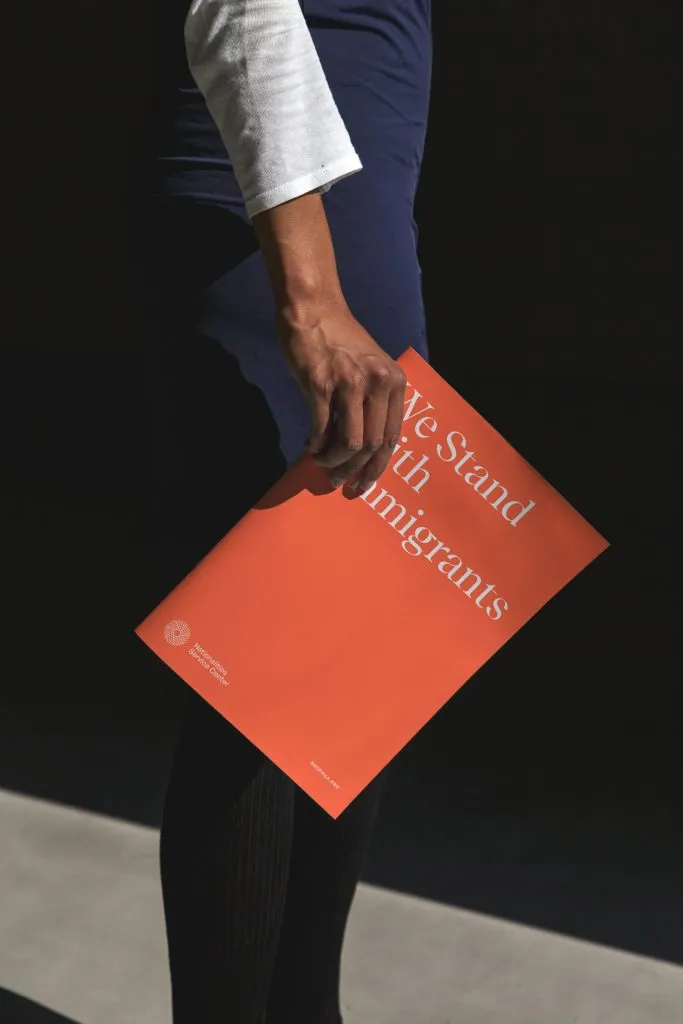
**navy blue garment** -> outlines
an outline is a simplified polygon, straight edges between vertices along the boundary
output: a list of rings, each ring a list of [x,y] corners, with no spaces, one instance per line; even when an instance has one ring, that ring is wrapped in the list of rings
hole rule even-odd
[[[333,187],[324,199],[344,293],[354,315],[389,354],[395,357],[411,345],[426,355],[425,327],[413,208],[426,132],[431,64],[430,0],[303,0],[302,6],[329,84],[365,169]],[[309,427],[307,405],[287,369],[273,330],[273,303],[265,270],[223,143],[187,68],[182,28],[189,0],[167,0],[160,97],[135,166],[133,185],[136,245],[146,273],[156,275],[159,308],[175,322],[174,303],[192,300],[192,333],[214,339],[238,360],[244,376],[263,390],[278,425],[282,449],[288,462],[299,456]]]

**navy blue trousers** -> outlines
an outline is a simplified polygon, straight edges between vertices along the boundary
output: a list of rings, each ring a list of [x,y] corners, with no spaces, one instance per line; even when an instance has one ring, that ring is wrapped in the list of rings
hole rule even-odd
[[[380,775],[335,822],[195,694],[191,695],[168,789],[161,840],[161,866],[176,1024],[340,1024],[339,978],[342,946],[348,914],[368,847],[386,774]],[[273,302],[264,264],[228,164],[207,184],[198,173],[137,192],[132,201],[132,256],[146,327],[149,394],[148,496],[150,537],[157,554],[159,597],[179,581],[300,453],[309,431],[308,407],[286,366],[275,336]],[[413,207],[427,119],[431,51],[427,0],[304,0],[303,7],[334,95],[365,169],[335,186],[324,198],[345,296],[355,316],[386,351],[396,357],[410,345],[427,355]]]

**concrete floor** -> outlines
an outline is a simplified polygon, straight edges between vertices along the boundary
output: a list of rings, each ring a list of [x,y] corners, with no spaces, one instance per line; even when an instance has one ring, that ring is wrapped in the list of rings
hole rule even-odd
[[[157,868],[156,829],[0,790],[2,926],[0,930],[0,1019],[6,1024],[170,1024],[169,989]],[[683,1003],[683,967],[369,885],[362,884],[354,907],[345,950],[342,992],[347,1024],[653,1024],[677,1024],[681,1019]]]

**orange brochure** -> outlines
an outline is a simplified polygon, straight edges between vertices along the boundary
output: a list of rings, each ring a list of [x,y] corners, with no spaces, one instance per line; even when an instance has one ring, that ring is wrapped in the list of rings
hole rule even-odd
[[[363,493],[331,489],[326,472],[304,456],[136,629],[138,636],[169,666],[335,819],[475,672],[552,597],[607,546],[607,542],[526,461],[411,348],[399,360],[408,377],[403,430],[389,466],[378,483]]]

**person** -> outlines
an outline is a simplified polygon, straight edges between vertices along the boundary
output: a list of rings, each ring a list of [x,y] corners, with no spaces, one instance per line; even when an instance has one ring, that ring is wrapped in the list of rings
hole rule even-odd
[[[144,320],[150,424],[147,458],[150,535],[158,557],[156,582],[159,599],[217,542],[277,477],[308,448],[336,486],[355,475],[368,484],[382,475],[400,433],[406,380],[395,360],[409,345],[428,356],[413,209],[427,126],[431,64],[430,0],[192,0],[164,0],[157,95],[132,165],[130,188],[131,262]],[[161,836],[161,872],[170,964],[174,1024],[340,1024],[340,964],[347,922],[387,775],[383,772],[336,821],[331,818],[227,722],[191,691],[166,797]]]

